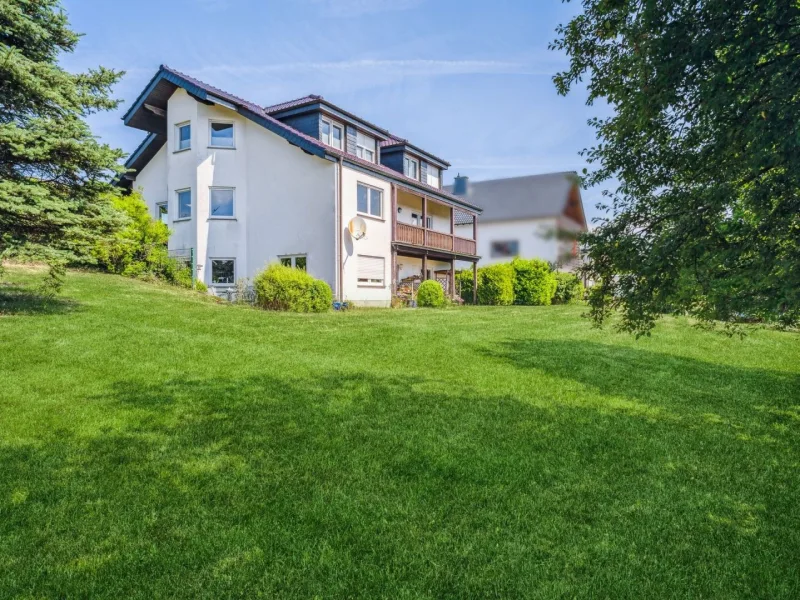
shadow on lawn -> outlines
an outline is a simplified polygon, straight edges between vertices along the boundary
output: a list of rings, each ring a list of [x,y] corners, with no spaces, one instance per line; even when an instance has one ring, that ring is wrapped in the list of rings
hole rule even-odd
[[[48,298],[35,294],[29,287],[6,283],[0,283],[0,317],[14,315],[47,315],[73,312],[80,307],[80,303],[70,299],[58,297],[54,298]]]
[[[800,394],[800,375],[723,365],[639,349],[586,342],[569,342],[557,339],[507,341],[496,348],[481,351],[488,357],[508,363],[522,370],[537,370],[565,379],[575,381],[605,396],[628,398],[676,416],[699,415],[713,421],[721,415],[733,418],[742,418],[749,412],[771,414],[773,420],[788,422],[796,411]]]
[[[84,423],[50,432],[37,444],[0,447],[0,542],[0,564],[17,564],[13,578],[0,576],[0,596],[187,597],[255,596],[290,597],[461,597],[592,596],[599,584],[610,597],[665,596],[719,596],[758,580],[773,585],[793,573],[794,483],[789,469],[774,467],[775,449],[750,457],[728,437],[713,454],[705,430],[688,434],[667,424],[654,426],[628,414],[601,414],[584,406],[547,407],[458,385],[445,389],[433,381],[341,372],[159,381],[123,380],[89,402],[110,418],[102,427]],[[765,498],[772,509],[774,545],[740,539],[757,535],[764,516],[756,501],[735,503],[737,498]],[[566,371],[552,348],[514,346],[521,352],[539,351],[538,368]],[[745,469],[735,470],[744,458],[779,483],[770,492]],[[631,368],[631,356],[614,356],[611,371]],[[686,565],[705,564],[704,571],[689,578]],[[658,561],[649,561],[646,548],[658,548]],[[640,395],[653,391],[634,376]],[[517,359],[521,368],[532,366],[521,354]]]

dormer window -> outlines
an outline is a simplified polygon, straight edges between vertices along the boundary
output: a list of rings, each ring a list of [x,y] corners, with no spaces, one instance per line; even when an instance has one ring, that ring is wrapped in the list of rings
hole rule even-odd
[[[376,148],[376,139],[359,131],[357,133],[356,150],[356,154],[358,157],[371,162],[375,162]]]
[[[440,188],[440,169],[436,167],[429,164],[427,171],[427,184],[435,188]]]
[[[408,177],[417,180],[419,171],[419,162],[415,159],[406,156],[404,159],[404,174]]]
[[[340,125],[326,119],[322,119],[321,124],[321,141],[328,145],[341,150],[343,148],[342,144],[343,138],[343,127]]]

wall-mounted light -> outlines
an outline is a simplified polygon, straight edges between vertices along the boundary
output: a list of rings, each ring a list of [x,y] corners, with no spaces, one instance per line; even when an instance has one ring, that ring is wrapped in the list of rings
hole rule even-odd
[[[402,207],[398,207],[397,210],[398,214],[402,212]]]

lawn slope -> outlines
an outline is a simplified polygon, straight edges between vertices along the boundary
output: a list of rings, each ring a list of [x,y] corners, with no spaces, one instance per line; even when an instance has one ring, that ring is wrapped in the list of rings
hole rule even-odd
[[[22,295],[34,274],[12,267],[0,291],[0,598],[256,598],[501,598],[798,598],[800,592],[800,335],[757,330],[742,340],[695,330],[685,320],[667,319],[645,340],[590,328],[578,307],[467,308],[456,310],[358,311],[320,315],[274,314],[212,302],[193,293],[106,275],[70,273],[63,299],[43,307]]]

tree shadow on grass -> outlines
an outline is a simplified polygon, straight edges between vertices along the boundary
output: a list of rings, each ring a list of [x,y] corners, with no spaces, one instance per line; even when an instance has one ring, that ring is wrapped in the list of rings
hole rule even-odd
[[[486,356],[512,365],[522,370],[536,370],[564,379],[575,381],[604,396],[630,399],[675,416],[703,416],[712,421],[718,418],[742,419],[755,413],[770,414],[772,422],[789,422],[795,425],[800,421],[800,375],[782,372],[722,365],[640,349],[586,342],[569,342],[558,339],[539,340],[511,340],[491,349],[481,350]]]
[[[36,294],[28,287],[20,285],[0,282],[0,317],[15,315],[48,315],[74,312],[80,308],[80,303],[71,299],[59,297],[46,297]]]
[[[611,597],[745,596],[754,589],[779,598],[781,582],[798,582],[793,561],[796,484],[789,471],[770,467],[776,456],[770,452],[752,457],[753,467],[772,470],[773,487],[766,489],[745,470],[735,470],[743,451],[732,444],[709,456],[706,435],[643,427],[640,418],[624,414],[604,415],[579,405],[552,411],[510,395],[495,395],[459,384],[444,392],[432,382],[345,372],[151,381],[123,379],[87,402],[108,417],[108,422],[75,424],[43,434],[38,443],[0,445],[0,597],[65,597],[271,597],[593,597],[599,590]],[[770,503],[769,535],[764,534],[764,513],[755,497]],[[665,470],[662,454],[666,444],[674,470]]]

